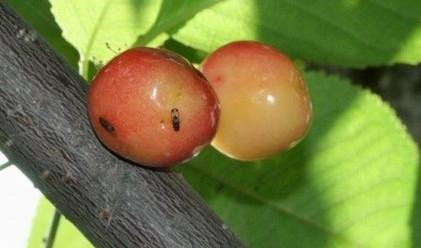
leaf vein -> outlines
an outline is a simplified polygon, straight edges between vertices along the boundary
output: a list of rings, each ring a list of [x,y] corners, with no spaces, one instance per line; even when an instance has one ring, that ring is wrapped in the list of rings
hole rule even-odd
[[[322,226],[318,223],[310,219],[301,216],[295,213],[286,207],[275,204],[268,200],[258,195],[246,190],[241,189],[235,186],[230,184],[214,175],[212,175],[194,166],[189,167],[197,173],[205,176],[212,179],[222,185],[225,185],[227,189],[251,199],[257,202],[264,204],[269,207],[275,210],[279,214],[283,214],[291,217],[307,225],[308,226],[318,230],[326,234],[342,240],[352,245],[360,247],[362,246],[354,241],[352,241],[340,234],[326,228]]]

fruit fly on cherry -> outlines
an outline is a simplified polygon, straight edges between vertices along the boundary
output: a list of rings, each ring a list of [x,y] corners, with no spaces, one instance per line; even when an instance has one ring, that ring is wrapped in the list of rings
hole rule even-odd
[[[175,131],[179,131],[180,127],[180,114],[178,109],[177,108],[173,108],[172,110],[171,108],[171,117],[173,128]]]

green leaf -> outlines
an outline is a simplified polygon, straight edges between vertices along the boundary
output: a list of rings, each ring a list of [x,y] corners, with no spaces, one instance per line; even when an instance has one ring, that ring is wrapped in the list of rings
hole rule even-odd
[[[43,240],[47,236],[54,211],[54,207],[45,197],[41,197],[36,216],[32,225],[32,229],[28,243],[28,248],[42,248],[45,246]],[[79,231],[74,225],[62,216],[60,222],[56,238],[54,243],[54,247],[67,248],[88,248],[93,247],[90,243]]]
[[[169,39],[164,43],[163,47],[168,50],[175,51],[190,61],[190,63],[199,65],[205,58],[208,54],[208,53],[188,47],[181,43],[173,39]]]
[[[80,0],[65,1],[59,0],[52,0],[52,11],[63,32],[64,37],[77,48],[81,57],[81,63],[80,67],[82,74],[87,75],[89,64],[89,60],[99,63],[105,63],[121,49],[123,50],[129,47],[135,42],[139,35],[143,34],[149,30],[157,16],[162,1],[137,0],[139,1],[127,0],[116,1],[106,0],[94,0],[90,1]]]
[[[380,0],[370,0],[366,1],[354,0],[333,1],[327,0],[320,1],[306,0],[227,0],[199,13],[176,32],[174,38],[189,46],[209,52],[230,41],[244,39],[258,40],[275,46],[294,57],[319,63],[349,66],[361,68],[366,66],[396,63],[404,63],[415,64],[421,61],[421,1],[401,0],[384,1]]]
[[[64,39],[61,34],[61,30],[55,22],[54,18],[50,11],[50,5],[48,0],[5,0],[6,3],[11,7],[29,24],[35,29],[39,32],[42,37],[49,42],[52,47],[67,60],[70,64],[76,68],[79,59],[77,51],[68,43]]]
[[[418,150],[393,111],[375,95],[352,85],[343,79],[318,73],[308,73],[304,76],[308,82],[314,109],[313,125],[307,137],[295,148],[287,152],[262,161],[252,162],[241,162],[230,159],[220,154],[211,148],[204,151],[195,159],[180,168],[186,178],[225,222],[249,247],[410,247],[411,228],[409,223],[414,202],[418,164]]]
[[[168,38],[168,34],[165,34],[166,31],[167,33],[193,16],[198,12],[211,6],[222,1],[220,0],[197,0],[193,1],[189,0],[163,0],[158,17],[153,26],[143,35],[141,35],[135,45],[145,45],[149,44],[154,40],[161,40],[159,37],[165,36],[164,37]],[[164,42],[157,42],[160,43],[162,44]]]
[[[193,1],[181,0],[167,1],[169,0],[155,1],[140,0],[138,1],[129,0],[113,1],[96,0],[90,1],[78,0],[70,1],[52,0],[52,9],[57,21],[64,31],[64,37],[77,48],[81,56],[81,73],[86,77],[89,71],[89,62],[90,60],[98,64],[105,63],[119,51],[134,46],[161,46],[169,37],[168,33],[173,29],[187,20],[199,11],[212,5],[221,0],[199,0]]]

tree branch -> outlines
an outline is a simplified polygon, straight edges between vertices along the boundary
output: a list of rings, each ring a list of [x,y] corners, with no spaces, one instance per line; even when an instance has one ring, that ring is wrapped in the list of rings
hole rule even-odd
[[[241,243],[209,209],[196,193],[187,185],[180,174],[171,171],[146,169],[129,163],[113,155],[99,143],[89,125],[86,112],[86,82],[59,57],[52,50],[31,28],[26,25],[8,8],[0,2],[0,144],[8,158],[18,166],[60,211],[67,218],[76,225],[89,240],[97,247],[242,247]]]

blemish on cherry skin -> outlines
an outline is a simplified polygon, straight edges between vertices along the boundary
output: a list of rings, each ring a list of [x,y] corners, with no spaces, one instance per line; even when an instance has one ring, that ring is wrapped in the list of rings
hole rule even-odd
[[[161,130],[164,130],[165,128],[165,121],[164,120],[160,120],[159,125]]]
[[[110,121],[108,121],[102,117],[99,117],[99,122],[104,129],[108,132],[113,133],[115,130],[113,126],[108,122]]]
[[[222,84],[223,80],[223,77],[221,75],[217,75],[213,81],[214,83],[218,85],[221,84]]]

